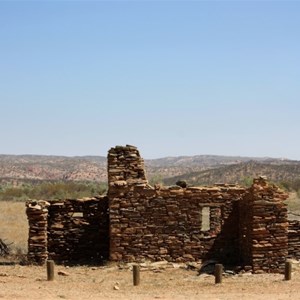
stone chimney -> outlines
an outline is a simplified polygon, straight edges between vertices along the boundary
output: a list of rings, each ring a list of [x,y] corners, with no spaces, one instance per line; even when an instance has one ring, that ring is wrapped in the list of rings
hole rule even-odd
[[[144,168],[144,161],[141,157],[139,152],[136,147],[129,145],[124,146],[117,146],[109,150],[108,155],[108,180],[109,188],[113,187],[124,186],[130,186],[140,184],[148,184]]]

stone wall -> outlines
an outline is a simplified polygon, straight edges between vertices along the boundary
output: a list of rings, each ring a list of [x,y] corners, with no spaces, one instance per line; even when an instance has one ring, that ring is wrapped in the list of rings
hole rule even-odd
[[[294,221],[289,221],[288,234],[288,256],[289,258],[293,258],[300,259],[300,221],[298,220],[292,220]]]
[[[48,217],[48,208],[50,204],[49,202],[40,200],[41,201],[30,201],[26,203],[26,212],[28,220],[29,225],[28,244],[28,261],[36,263],[43,264],[48,257],[48,253],[47,249],[48,245],[47,237]]]
[[[222,185],[211,187],[150,187],[143,170],[143,162],[136,148],[131,150],[131,146],[113,148],[109,151],[108,162],[115,162],[107,165],[109,174],[113,172],[118,175],[109,177],[110,237],[110,260],[139,261],[146,259],[159,260],[185,261],[212,258],[216,259],[224,264],[239,264],[243,266],[250,266],[254,272],[266,271],[281,272],[288,253],[288,234],[287,209],[283,201],[288,197],[277,187],[269,183],[262,177],[255,180],[251,188],[247,189],[238,186]],[[202,207],[210,209],[209,228],[204,230],[202,224]],[[127,169],[132,171],[124,176]],[[134,150],[134,157],[130,154]]]
[[[118,146],[109,150],[108,157],[108,181],[109,188],[107,197],[94,198],[85,200],[43,201],[27,203],[27,213],[29,221],[29,259],[42,264],[49,257],[58,262],[85,262],[96,263],[109,257],[113,261],[125,261],[164,260],[182,262],[203,259],[213,259],[225,265],[238,265],[257,272],[282,272],[286,256],[300,256],[300,223],[290,223],[288,234],[287,208],[284,201],[288,196],[276,186],[267,182],[263,177],[256,179],[250,189],[234,185],[220,184],[210,187],[184,187],[175,186],[167,187],[157,186],[153,187],[148,184],[144,168],[144,162],[136,147],[128,145],[124,147]]]
[[[109,151],[108,158],[110,226],[110,260],[139,261],[146,259],[157,260],[188,261],[212,257],[236,263],[238,259],[239,246],[238,239],[238,229],[236,225],[238,221],[237,202],[242,199],[245,193],[245,188],[232,185],[222,185],[211,187],[194,187],[182,188],[178,186],[168,187],[151,187],[148,183],[144,169],[143,161],[137,149],[131,146],[113,148]],[[202,214],[203,208],[209,211],[208,221],[209,227],[205,229],[202,223],[204,218]]]
[[[129,145],[124,146],[117,146],[109,150],[108,157],[108,177],[109,191],[111,185],[116,186],[140,184],[148,184],[146,177],[144,165],[144,161],[141,157],[139,152],[136,147]]]
[[[137,186],[118,186],[110,191],[110,256],[110,260],[140,261],[146,259],[154,260],[189,261],[207,257],[212,257],[220,259],[226,257],[228,261],[236,261],[238,250],[238,236],[236,214],[232,214],[235,202],[241,199],[245,192],[244,188],[227,186],[206,188],[186,188],[174,187],[157,189],[145,186],[139,185]],[[209,224],[209,230],[202,230],[202,211],[204,207],[210,208]]]
[[[99,264],[108,258],[109,246],[108,201],[107,197],[98,197],[96,198],[82,199],[59,201],[45,201],[31,202],[27,203],[27,214],[29,221],[29,226],[28,259],[41,264],[48,258],[61,263],[92,263]]]
[[[284,192],[274,185],[269,183],[263,178],[255,179],[251,188],[252,196],[252,200],[251,204],[253,217],[251,227],[252,225],[252,263],[253,271],[257,272],[258,270],[277,272],[283,271],[286,258],[288,254],[288,230],[287,207],[284,201],[288,196]]]
[[[257,273],[262,271],[267,272],[279,272],[283,271],[284,263],[288,254],[288,231],[287,208],[284,202],[288,195],[274,185],[269,183],[262,177],[254,180],[252,187],[248,191],[244,199],[239,203],[240,223],[240,231],[241,259],[243,264],[252,266],[253,271]]]

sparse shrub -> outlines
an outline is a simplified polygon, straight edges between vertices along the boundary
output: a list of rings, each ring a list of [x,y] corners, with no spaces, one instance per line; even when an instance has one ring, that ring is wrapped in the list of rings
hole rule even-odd
[[[246,187],[250,187],[252,185],[253,181],[253,177],[252,177],[246,176],[248,177],[244,177],[241,181],[240,184]]]
[[[163,184],[163,179],[164,179],[162,175],[161,174],[157,174],[153,176],[152,176],[149,181],[150,185],[161,184]]]
[[[9,186],[3,187],[0,191],[0,200],[15,201],[25,201],[29,199],[43,199],[47,200],[58,199],[74,198],[91,197],[99,195],[104,193],[106,189],[106,184],[94,182],[81,182],[63,181],[58,182],[42,182],[31,184],[24,184],[18,187]]]

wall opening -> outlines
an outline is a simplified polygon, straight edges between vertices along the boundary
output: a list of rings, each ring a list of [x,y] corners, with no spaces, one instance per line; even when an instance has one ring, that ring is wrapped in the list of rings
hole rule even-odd
[[[201,231],[209,231],[210,229],[210,207],[202,207],[201,210]]]
[[[73,218],[83,218],[84,217],[83,212],[74,212],[72,215]]]

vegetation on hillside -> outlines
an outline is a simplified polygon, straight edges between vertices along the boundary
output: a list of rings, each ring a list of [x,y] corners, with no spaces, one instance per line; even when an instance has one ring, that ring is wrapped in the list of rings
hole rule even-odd
[[[106,157],[72,157],[38,156],[16,156],[0,155],[0,200],[54,199],[90,197],[102,193],[106,185],[99,182],[107,182],[107,172]],[[202,155],[196,156],[172,157],[145,161],[147,175],[151,185],[159,184],[174,185],[177,181],[184,180],[191,186],[212,185],[216,183],[235,183],[245,186],[250,186],[254,178],[262,175],[267,177],[269,181],[279,184],[288,191],[296,191],[300,197],[300,161],[264,158],[236,157]]]
[[[295,191],[297,194],[298,198],[300,198],[300,178],[296,178],[296,179],[288,181],[283,181],[280,183],[282,187],[286,189],[287,191],[291,192]]]
[[[196,186],[199,185],[212,185],[216,183],[236,183],[245,186],[250,186],[255,178],[261,175],[266,176],[268,180],[277,184],[289,191],[295,191],[300,193],[300,163],[296,162],[287,164],[270,164],[251,161],[250,162],[235,164],[209,169],[203,171],[187,173],[185,174],[164,179],[164,184],[169,185],[175,184],[176,181],[181,180],[185,180],[190,185]]]
[[[43,181],[38,183],[22,183],[21,185],[15,186],[10,184],[6,185],[0,185],[0,201],[6,200],[7,201],[23,201],[31,199],[42,199],[46,200],[61,199],[80,198],[87,197],[91,197],[103,194],[105,191],[107,186],[103,183],[91,182],[58,181],[57,182]]]

